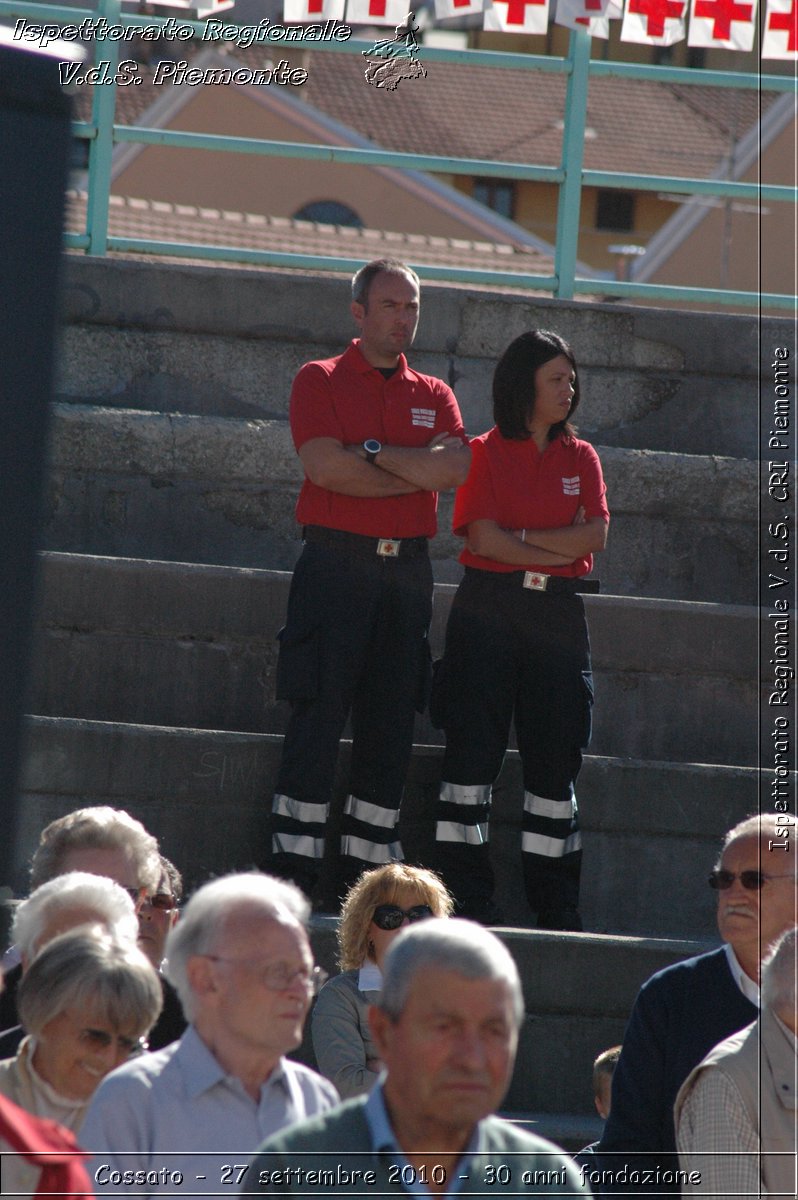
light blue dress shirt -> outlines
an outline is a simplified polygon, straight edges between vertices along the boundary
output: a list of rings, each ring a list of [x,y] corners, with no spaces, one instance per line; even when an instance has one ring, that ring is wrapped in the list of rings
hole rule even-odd
[[[334,1085],[303,1065],[282,1058],[262,1087],[258,1103],[249,1096],[240,1080],[226,1073],[191,1025],[181,1039],[159,1051],[135,1058],[111,1073],[96,1091],[80,1133],[80,1144],[94,1156],[89,1170],[97,1194],[143,1197],[180,1194],[181,1200],[214,1193],[236,1192],[239,1176],[259,1144],[282,1128],[333,1107],[339,1100]]]
[[[408,1194],[429,1197],[430,1189],[416,1177],[408,1160],[399,1145],[392,1127],[385,1103],[382,1086],[385,1075],[383,1074],[368,1097],[364,1112],[374,1152],[392,1152],[398,1166],[411,1168],[400,1173],[401,1186]],[[485,1150],[480,1137],[479,1122],[472,1133],[470,1140],[457,1164],[458,1170],[453,1170],[454,1163],[453,1158],[448,1156],[442,1161],[447,1173],[447,1184],[444,1194],[448,1196],[456,1196],[463,1188],[461,1173],[467,1173],[471,1156]]]

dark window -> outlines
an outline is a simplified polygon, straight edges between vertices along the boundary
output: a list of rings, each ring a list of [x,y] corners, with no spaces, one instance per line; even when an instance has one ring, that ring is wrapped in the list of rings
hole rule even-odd
[[[634,227],[634,209],[635,195],[630,192],[611,190],[599,190],[597,194],[595,229],[613,231],[631,231]]]
[[[512,219],[514,214],[515,189],[514,182],[510,180],[475,179],[473,190],[473,198],[508,219]]]
[[[356,212],[346,205],[332,200],[323,200],[310,203],[304,206],[294,214],[293,219],[298,220],[310,221],[319,223],[362,228],[363,222]]]

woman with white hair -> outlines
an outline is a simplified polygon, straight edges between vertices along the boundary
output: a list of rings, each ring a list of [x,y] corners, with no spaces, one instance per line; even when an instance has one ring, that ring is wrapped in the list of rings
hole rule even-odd
[[[19,985],[17,1000],[20,1019],[28,1032],[14,1058],[0,1061],[0,1093],[35,1116],[53,1119],[74,1132],[79,1129],[90,1098],[103,1077],[135,1052],[158,1016],[162,1002],[161,987],[151,964],[132,941],[118,941],[99,927],[84,927],[55,937],[35,958]]]

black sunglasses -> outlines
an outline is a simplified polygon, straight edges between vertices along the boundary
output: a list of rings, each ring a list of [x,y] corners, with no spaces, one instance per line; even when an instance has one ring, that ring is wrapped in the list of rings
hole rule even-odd
[[[708,878],[709,886],[715,890],[728,890],[738,877],[743,888],[752,891],[761,890],[769,879],[792,877],[784,875],[770,875],[758,870],[753,869],[743,870],[739,875],[726,869],[717,869],[712,871]]]
[[[423,904],[413,906],[406,910],[392,904],[383,904],[376,907],[372,918],[377,927],[386,931],[392,931],[400,928],[406,918],[410,924],[433,917],[433,911],[429,905]]]
[[[157,893],[153,895],[145,897],[143,905],[144,908],[150,907],[162,911],[172,911],[179,906],[178,900],[173,896],[167,893]]]

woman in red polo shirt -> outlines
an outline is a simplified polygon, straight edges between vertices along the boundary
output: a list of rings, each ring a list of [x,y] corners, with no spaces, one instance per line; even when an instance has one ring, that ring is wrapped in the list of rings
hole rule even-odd
[[[583,579],[592,568],[592,554],[605,548],[609,518],[600,461],[593,447],[576,437],[571,421],[581,398],[573,350],[557,333],[535,329],[513,340],[496,366],[493,382],[494,428],[472,441],[471,472],[455,498],[454,529],[466,541],[460,560],[466,567],[448,622],[444,657],[437,669],[432,718],[446,731],[446,750],[437,813],[435,862],[463,915],[487,922],[497,919],[488,844],[488,823],[492,784],[500,771],[514,717],[524,781],[522,863],[527,898],[541,928],[581,930],[578,906],[581,849],[574,785],[591,732],[592,682],[589,641],[581,592],[598,591],[598,581]]]

